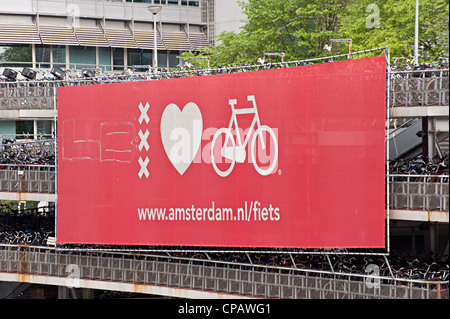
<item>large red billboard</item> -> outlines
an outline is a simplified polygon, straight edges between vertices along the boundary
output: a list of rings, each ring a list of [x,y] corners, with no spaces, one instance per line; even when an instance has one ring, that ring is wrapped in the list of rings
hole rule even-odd
[[[58,184],[57,243],[247,247],[353,248],[382,248],[385,243],[384,186],[385,114],[385,56],[306,66],[230,74],[135,82],[58,88]]]

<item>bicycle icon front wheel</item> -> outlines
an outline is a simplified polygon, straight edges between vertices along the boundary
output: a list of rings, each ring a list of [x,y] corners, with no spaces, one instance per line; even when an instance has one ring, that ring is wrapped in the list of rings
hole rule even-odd
[[[214,135],[213,139],[211,143],[211,162],[216,173],[221,177],[225,177],[229,175],[233,169],[236,161],[236,157],[234,154],[230,160],[232,164],[227,168],[223,168],[227,166],[221,161],[225,160],[224,151],[227,146],[228,141],[232,142],[231,143],[231,148],[236,149],[235,141],[230,131],[226,128],[219,128]],[[223,135],[225,133],[225,138],[219,141],[219,136]]]
[[[278,145],[275,133],[269,126],[261,125],[255,132],[251,142],[251,147],[250,149],[252,162],[257,172],[261,175],[265,176],[271,174],[274,170],[277,164],[278,158]],[[257,151],[265,150],[270,146],[270,152],[268,156],[266,153],[265,159],[270,162],[271,162],[269,166],[264,166],[258,163],[262,156],[260,154],[259,158],[256,158],[256,149],[257,145],[256,142],[258,135],[260,142],[260,147]],[[270,135],[270,139],[266,138]]]

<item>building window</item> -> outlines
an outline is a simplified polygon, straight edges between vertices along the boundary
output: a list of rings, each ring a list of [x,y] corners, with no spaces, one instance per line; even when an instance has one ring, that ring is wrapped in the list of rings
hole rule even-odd
[[[136,65],[141,65],[142,63],[142,55],[141,50],[137,49],[128,49],[127,52],[127,63],[129,67],[132,67]]]
[[[11,139],[15,139],[16,138],[15,133],[16,135],[16,121],[6,121],[2,120],[1,122],[0,120],[0,145],[3,138]],[[1,146],[0,148],[1,150]]]
[[[124,49],[122,48],[113,48],[113,70],[124,70]]]
[[[53,65],[54,67],[65,68],[66,66],[66,53],[65,46],[59,45],[53,45],[52,47],[53,61]]]
[[[192,1],[182,0],[181,3],[183,5],[195,6],[198,7],[199,5],[199,1]]]
[[[39,120],[37,121],[36,122],[36,129],[38,136],[41,135],[45,138],[51,138],[53,133],[52,130],[52,121],[50,120]]]
[[[0,61],[5,62],[10,62],[8,63],[2,63],[3,67],[9,66],[10,67],[31,67],[31,63],[18,63],[16,64],[11,62],[32,62],[32,49],[31,45],[9,44],[0,44]]]
[[[50,68],[50,46],[48,45],[36,45],[35,47],[37,68]]]
[[[34,121],[16,121],[16,139],[23,139],[28,138],[34,134]]]
[[[152,65],[153,63],[152,58],[153,60],[153,55],[152,51],[148,50],[143,50],[142,55],[142,65]]]
[[[87,47],[71,46],[69,48],[70,64],[70,68],[80,69],[85,68],[96,68],[96,51],[95,47]]]
[[[137,71],[144,71],[148,70],[148,66],[152,66],[153,63],[152,60],[153,57],[152,50],[127,49],[127,63],[129,68],[133,68],[134,65],[135,66],[146,66],[143,68],[134,68]],[[159,52],[158,54],[158,58],[160,56]],[[159,60],[158,63],[159,65]]]
[[[111,49],[107,47],[99,47],[98,50],[98,54],[99,66],[102,70],[107,71],[111,71]]]
[[[158,67],[167,67],[167,52],[162,52],[158,51]]]
[[[181,55],[177,52],[170,52],[169,55],[169,68],[175,68],[179,67],[180,62],[179,59],[179,55]]]

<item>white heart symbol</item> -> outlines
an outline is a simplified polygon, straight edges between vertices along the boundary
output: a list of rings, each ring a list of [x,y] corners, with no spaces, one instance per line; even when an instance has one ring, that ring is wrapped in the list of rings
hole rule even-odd
[[[182,176],[192,162],[200,146],[203,129],[202,115],[197,105],[192,102],[188,102],[181,111],[177,105],[172,103],[166,106],[161,118],[161,125],[160,129],[163,146],[169,159],[175,168]]]

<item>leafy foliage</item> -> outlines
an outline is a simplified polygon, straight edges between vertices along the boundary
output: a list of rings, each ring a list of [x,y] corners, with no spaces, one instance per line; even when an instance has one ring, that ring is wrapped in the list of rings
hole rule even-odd
[[[379,47],[390,46],[391,57],[400,56],[412,57],[414,42],[415,0],[360,0],[356,1],[346,0],[249,0],[240,3],[247,20],[240,33],[224,32],[217,37],[218,46],[201,49],[197,54],[211,57],[211,67],[223,65],[253,64],[267,52],[284,52],[286,61],[318,57],[327,55],[323,48],[333,38],[343,39],[348,38],[352,39],[353,51],[357,51]],[[449,29],[448,24],[449,0],[420,0],[419,15],[419,38],[420,54],[434,60],[441,56],[448,56]],[[348,43],[335,43],[331,54],[343,54],[348,52]],[[269,57],[274,62],[279,62],[280,57]],[[193,53],[184,53],[182,57],[187,57]],[[200,65],[198,60],[194,65]]]

